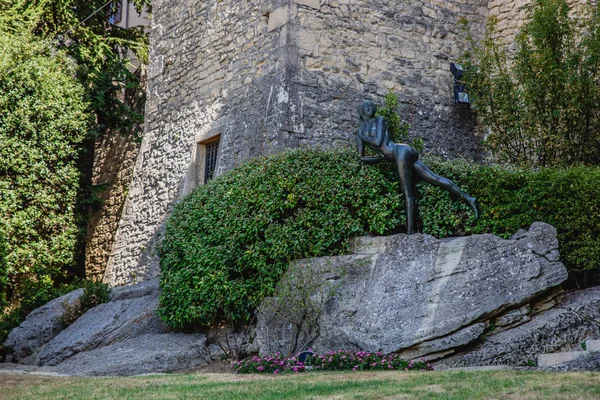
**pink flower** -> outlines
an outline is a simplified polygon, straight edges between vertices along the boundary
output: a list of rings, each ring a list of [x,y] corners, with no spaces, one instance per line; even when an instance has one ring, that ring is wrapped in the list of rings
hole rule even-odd
[[[260,371],[264,371],[264,367],[262,366],[260,366],[256,368],[258,369],[256,370]]]
[[[279,372],[279,371],[277,368],[274,372],[274,374],[278,374]]]

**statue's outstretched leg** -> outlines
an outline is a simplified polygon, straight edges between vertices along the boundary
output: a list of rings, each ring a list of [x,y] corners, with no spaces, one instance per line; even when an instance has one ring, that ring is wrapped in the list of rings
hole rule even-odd
[[[420,179],[446,190],[455,196],[460,198],[471,208],[475,215],[475,218],[478,218],[479,214],[477,200],[476,198],[469,195],[461,190],[454,182],[447,178],[439,176],[429,169],[425,164],[420,161],[418,161],[413,164],[415,175]]]
[[[395,150],[395,155],[400,181],[404,196],[406,210],[407,226],[407,234],[410,235],[415,232],[415,203],[413,186],[412,182],[413,164],[415,162],[416,154],[413,149],[407,146],[403,147],[398,146]]]

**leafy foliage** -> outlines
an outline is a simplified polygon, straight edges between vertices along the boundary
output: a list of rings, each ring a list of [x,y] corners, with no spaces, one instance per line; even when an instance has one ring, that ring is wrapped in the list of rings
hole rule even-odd
[[[248,319],[264,296],[271,294],[289,260],[305,257],[343,253],[348,237],[368,232],[382,234],[392,232],[404,223],[401,198],[397,195],[398,182],[385,176],[388,172],[375,168],[362,166],[353,152],[349,150],[330,152],[303,149],[252,161],[197,189],[177,205],[167,225],[165,238],[160,249],[162,298],[159,312],[169,326],[178,327],[197,322],[206,326],[219,320],[240,321]]]
[[[579,18],[570,18],[567,0],[535,0],[528,9],[528,17],[516,39],[516,49],[513,53],[496,38],[498,20],[494,16],[489,20],[485,37],[480,46],[470,39],[474,51],[464,59],[467,73],[464,79],[481,118],[490,131],[485,143],[500,159],[523,165],[540,166],[570,165],[579,163],[596,164],[600,158],[600,3],[589,2]]]
[[[88,214],[92,204],[90,175],[95,137],[115,130],[132,131],[143,118],[135,108],[123,102],[122,90],[138,87],[138,77],[130,71],[131,63],[124,55],[133,55],[143,63],[147,57],[147,38],[142,28],[121,29],[108,23],[108,16],[116,10],[117,0],[108,5],[105,0],[35,0],[0,0],[0,141],[0,229],[6,240],[5,268],[0,262],[0,339],[32,310],[62,292],[63,284],[82,274],[76,267],[77,254],[83,246]],[[135,0],[136,7],[148,6],[148,0]]]
[[[393,167],[360,165],[352,150],[324,151],[302,149],[252,161],[197,189],[177,205],[167,224],[165,238],[159,251],[162,274],[160,315],[169,326],[179,328],[193,324],[208,325],[225,320],[242,322],[248,320],[264,296],[272,295],[290,259],[344,253],[349,237],[366,233],[389,234],[405,230],[404,208]],[[537,221],[545,221],[557,227],[562,258],[571,271],[595,268],[600,261],[600,205],[600,168],[546,169],[535,171],[475,165],[464,162],[447,162],[431,159],[426,161],[438,173],[451,179],[468,192],[478,197],[482,213],[479,220],[475,220],[465,204],[451,199],[446,191],[425,183],[418,183],[417,188],[420,215],[419,230],[439,237],[488,232],[507,237]]]
[[[89,310],[98,305],[108,302],[110,298],[110,289],[108,284],[87,280],[82,282],[82,286],[84,290],[80,298],[75,301],[72,305],[67,304],[63,305],[65,310],[62,316],[62,321],[63,325],[68,326],[70,325]]]
[[[74,65],[64,52],[52,51],[30,36],[0,32],[0,77],[0,162],[0,229],[5,235],[7,253],[6,258],[8,283],[4,292],[10,302],[22,300],[35,302],[35,298],[46,296],[55,281],[66,277],[65,267],[72,264],[77,234],[74,211],[79,174],[75,165],[78,145],[87,134],[89,116],[82,86],[73,79]]]
[[[408,134],[410,125],[403,121],[400,116],[399,112],[398,95],[390,90],[384,98],[384,102],[382,106],[377,109],[376,116],[382,116],[386,119],[387,126],[391,141],[395,143],[409,143],[409,138]],[[413,139],[409,144],[420,152],[424,150],[424,142],[422,138],[418,137]]]
[[[472,233],[492,233],[507,238],[522,228],[528,228],[534,221],[543,221],[555,226],[560,246],[561,259],[570,271],[592,270],[600,264],[600,188],[597,184],[600,180],[600,167],[544,168],[534,171],[527,169],[477,165],[460,162],[444,162],[437,160],[427,160],[433,170],[457,182],[468,192],[477,197],[482,211],[479,220],[465,218],[466,206],[450,199],[448,194],[431,185],[420,184],[418,192],[421,197],[419,205],[423,226],[423,232],[441,236]]]
[[[0,309],[2,309],[6,306],[7,302],[6,289],[8,284],[9,278],[7,269],[6,256],[7,252],[5,240],[0,230]]]
[[[124,29],[108,23],[109,16],[117,11],[117,0],[106,6],[106,0],[93,0],[89,1],[75,0],[39,0],[34,2],[26,0],[0,0],[0,4],[4,17],[0,18],[0,30],[6,31],[27,32],[33,35],[50,49],[55,48],[63,49],[75,61],[77,78],[84,86],[86,99],[95,115],[94,134],[102,134],[110,130],[131,131],[144,117],[134,108],[127,104],[119,94],[122,90],[136,87],[140,84],[138,78],[130,69],[131,65],[127,54],[133,54],[140,62],[147,63],[148,49],[147,36],[141,26]],[[149,0],[136,0],[135,5],[140,8],[149,5]]]

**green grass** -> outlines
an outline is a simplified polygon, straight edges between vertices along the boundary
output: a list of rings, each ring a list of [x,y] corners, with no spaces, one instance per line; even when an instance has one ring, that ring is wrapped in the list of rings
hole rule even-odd
[[[52,399],[237,399],[247,400],[270,399],[413,399],[567,399],[600,399],[600,372],[550,373],[518,371],[455,371],[450,372],[374,372],[312,373],[278,376],[218,374],[178,374],[123,378],[62,378],[35,376],[0,375],[0,392],[5,400]]]

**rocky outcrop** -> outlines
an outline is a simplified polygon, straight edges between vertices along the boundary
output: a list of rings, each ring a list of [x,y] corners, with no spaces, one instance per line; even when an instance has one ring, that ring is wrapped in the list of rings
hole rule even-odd
[[[62,317],[67,307],[72,307],[83,293],[83,289],[79,289],[53,300],[31,312],[23,322],[10,333],[4,345],[12,349],[13,355],[15,361],[22,361],[39,350],[44,345],[50,341],[64,329],[64,325],[62,321]]]
[[[169,330],[162,322],[157,314],[158,302],[158,281],[154,279],[143,284],[120,288],[115,290],[111,297],[111,301],[100,305],[91,309],[44,346],[35,356],[30,358],[28,362],[37,365],[46,365],[53,366],[80,352],[108,345],[145,334],[156,333],[163,333]]]
[[[357,238],[352,245],[353,254],[304,260],[293,263],[278,285],[279,296],[265,299],[259,309],[257,325],[245,333],[217,330],[210,334],[213,342],[226,343],[237,353],[293,353],[309,347],[320,353],[335,349],[398,352],[404,358],[430,360],[436,369],[479,366],[532,366],[540,354],[578,350],[585,341],[599,348],[591,339],[600,339],[600,287],[565,294],[558,285],[567,277],[566,270],[560,262],[555,230],[548,224],[534,223],[528,231],[520,231],[508,241],[489,234],[439,240],[427,235]],[[156,372],[166,372],[197,367],[221,358],[225,353],[201,334],[190,335],[170,332],[157,316],[159,289],[157,279],[136,285],[113,289],[110,302],[93,308],[59,334],[49,322],[60,313],[60,305],[79,296],[77,292],[34,311],[24,324],[11,333],[12,347],[25,356],[34,351],[25,361],[39,366],[54,366],[54,371],[71,375],[131,375]],[[596,368],[596,360],[591,356],[561,367],[565,369]]]
[[[154,279],[136,285],[112,289],[110,301],[95,307],[88,311],[68,327],[60,326],[56,329],[50,323],[33,322],[51,320],[50,315],[59,314],[61,304],[80,295],[82,290],[71,293],[63,298],[57,299],[34,311],[21,326],[13,331],[10,343],[13,349],[29,348],[28,352],[20,352],[28,358],[20,357],[19,362],[39,366],[55,366],[54,370],[63,374],[76,375],[131,375],[156,372],[169,372],[181,369],[198,367],[211,361],[205,335],[174,333],[161,321],[157,313],[159,292],[158,280]],[[52,333],[52,337],[35,347],[28,338],[38,335],[47,339]]]
[[[436,369],[455,367],[483,366],[488,365],[506,365],[521,366],[534,365],[539,354],[576,350],[580,350],[580,344],[587,339],[595,339],[600,338],[600,286],[588,289],[565,294],[564,299],[557,305],[550,309],[530,317],[525,323],[500,332],[490,331],[485,335],[483,340],[472,348],[465,349],[460,353],[442,360],[435,364]],[[600,353],[596,353],[597,358]]]
[[[339,349],[391,352],[403,351],[412,357],[436,353],[446,354],[451,350],[478,339],[484,332],[489,320],[507,310],[521,306],[564,281],[568,274],[559,257],[555,229],[546,223],[534,223],[527,232],[521,231],[510,241],[491,235],[477,235],[440,240],[428,235],[419,234],[408,236],[403,234],[384,237],[360,238],[355,241],[351,255],[303,260],[296,262],[311,273],[307,275],[327,284],[320,285],[295,282],[297,288],[318,287],[318,293],[310,294],[310,299],[322,298],[324,293],[332,293],[321,307],[314,308],[320,313],[316,328],[297,327],[292,319],[281,318],[282,313],[263,305],[258,321],[257,338],[261,353],[287,352],[299,343],[307,343],[318,352]]]
[[[163,373],[205,365],[211,361],[209,352],[206,346],[206,335],[198,334],[168,333],[164,334],[148,334],[139,336],[110,345],[79,353],[56,366],[58,373],[79,376],[121,376],[136,375],[148,373]]]

